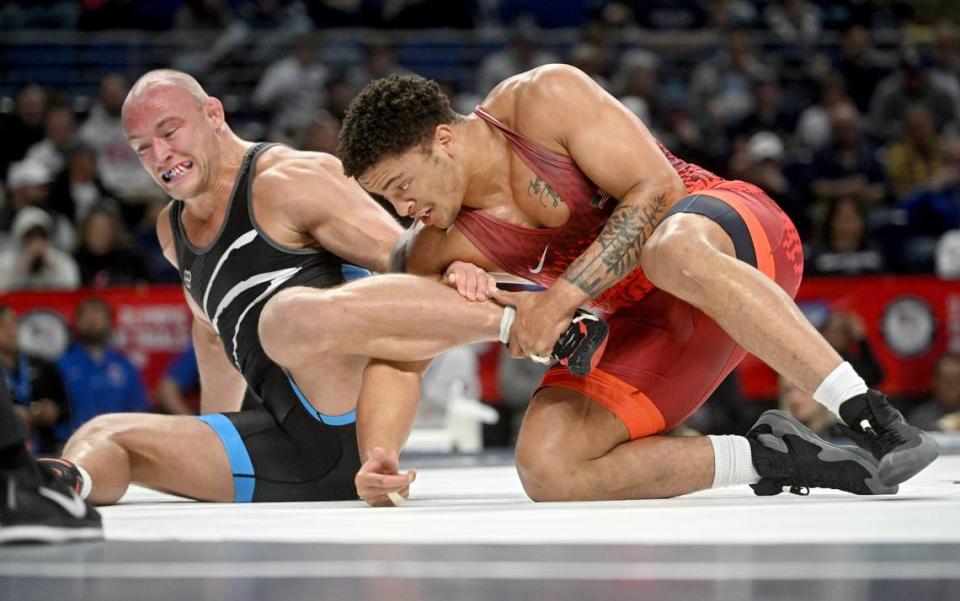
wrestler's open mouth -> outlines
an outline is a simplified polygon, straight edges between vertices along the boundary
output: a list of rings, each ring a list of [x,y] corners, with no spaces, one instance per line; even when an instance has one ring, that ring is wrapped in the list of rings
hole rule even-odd
[[[186,173],[189,172],[193,165],[192,160],[186,160],[179,163],[161,175],[162,180],[166,183],[170,183],[181,177]]]
[[[417,214],[416,219],[430,226],[431,220],[431,215],[432,207],[431,209],[427,209]]]

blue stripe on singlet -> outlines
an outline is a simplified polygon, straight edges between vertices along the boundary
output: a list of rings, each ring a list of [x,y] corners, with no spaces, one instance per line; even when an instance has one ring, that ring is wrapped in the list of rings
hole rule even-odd
[[[248,452],[242,439],[233,423],[225,416],[221,414],[210,414],[197,417],[211,427],[223,443],[229,457],[235,490],[234,502],[243,503],[252,501],[255,488],[255,472]]]
[[[308,413],[316,419],[327,425],[334,426],[342,426],[352,424],[356,422],[356,409],[340,415],[331,415],[323,414],[316,410],[307,400],[300,389],[292,379],[288,378],[290,384],[292,389],[299,400]]]

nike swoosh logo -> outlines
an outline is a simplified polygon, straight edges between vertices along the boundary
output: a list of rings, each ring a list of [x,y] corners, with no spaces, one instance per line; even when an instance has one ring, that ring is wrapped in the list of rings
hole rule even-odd
[[[537,274],[541,272],[544,265],[545,259],[549,248],[549,244],[547,244],[544,249],[539,262],[536,268],[529,269],[530,273]]]
[[[70,490],[70,496],[64,495],[57,491],[43,487],[39,487],[38,492],[43,496],[59,505],[66,511],[74,517],[78,519],[84,518],[87,512],[85,502],[74,492]]]

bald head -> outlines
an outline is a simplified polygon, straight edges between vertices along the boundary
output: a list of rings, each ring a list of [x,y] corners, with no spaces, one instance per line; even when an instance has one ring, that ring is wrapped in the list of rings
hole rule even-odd
[[[209,97],[197,80],[188,74],[180,71],[169,69],[161,69],[148,72],[139,78],[129,92],[123,106],[124,115],[130,106],[134,104],[137,100],[156,88],[165,88],[178,89],[187,93],[195,100],[198,107],[203,107]]]

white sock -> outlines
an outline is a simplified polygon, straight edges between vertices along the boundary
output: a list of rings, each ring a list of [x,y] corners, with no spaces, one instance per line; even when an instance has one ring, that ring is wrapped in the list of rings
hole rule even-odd
[[[749,442],[745,437],[732,435],[707,435],[713,447],[715,463],[714,468],[714,478],[711,488],[719,488],[728,486],[757,483],[761,479],[752,462],[752,454]]]
[[[500,324],[499,340],[504,344],[509,344],[509,338],[510,330],[516,316],[516,311],[514,307],[506,306],[503,311]]]
[[[847,400],[857,395],[866,393],[868,389],[863,379],[859,376],[848,362],[844,362],[833,370],[823,381],[813,394],[813,399],[825,406],[838,416],[840,415],[839,409],[841,404]]]
[[[78,464],[74,462],[73,464],[80,473],[82,480],[81,491],[80,489],[79,496],[85,501],[92,491],[92,478],[86,470]]]

